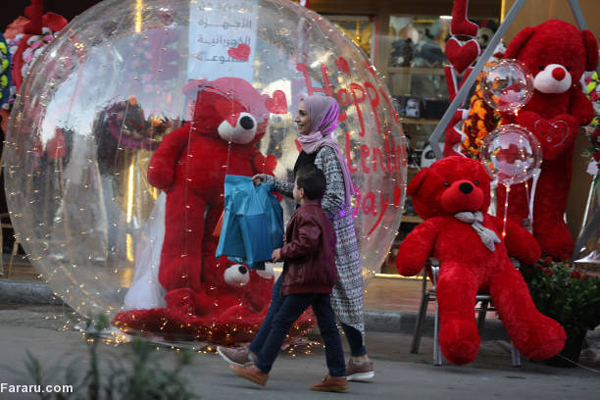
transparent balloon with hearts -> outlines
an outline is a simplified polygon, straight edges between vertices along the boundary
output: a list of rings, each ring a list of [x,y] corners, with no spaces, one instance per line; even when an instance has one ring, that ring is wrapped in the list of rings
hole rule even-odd
[[[253,107],[260,110],[259,115],[248,110],[265,132],[253,145],[260,154],[276,159],[275,176],[289,181],[299,149],[294,119],[300,97],[307,94],[331,96],[339,101],[342,111],[335,139],[345,154],[357,192],[354,202],[354,221],[359,240],[363,277],[366,283],[378,272],[395,237],[401,219],[406,183],[406,161],[404,137],[387,89],[366,57],[325,18],[287,0],[234,0],[227,2],[182,0],[162,1],[106,0],[74,19],[57,39],[44,50],[25,81],[10,120],[5,149],[5,171],[8,205],[16,231],[32,263],[59,296],[83,315],[98,312],[115,313],[123,309],[126,294],[139,274],[136,268],[149,255],[140,253],[150,243],[157,243],[150,233],[161,191],[149,183],[147,173],[149,162],[164,138],[198,113],[195,92],[190,96],[183,91],[191,81],[207,87],[221,78],[235,78],[218,82],[247,82]],[[239,85],[223,88],[223,108],[238,106]],[[295,208],[292,200],[282,200],[286,222]],[[216,169],[228,170],[233,162],[231,157]],[[236,132],[233,126],[227,145],[232,146]],[[199,243],[184,243],[190,250]],[[218,182],[219,190],[222,195],[223,182]]]
[[[538,140],[528,129],[516,124],[506,124],[498,127],[487,136],[483,143],[480,155],[481,162],[495,183],[507,186],[524,182],[530,179],[539,167],[542,160],[542,151]]]
[[[524,64],[517,60],[509,59],[502,59],[488,62],[483,71],[480,80],[484,101],[492,108],[500,112],[515,113],[527,103],[533,94],[533,76],[527,69]]]

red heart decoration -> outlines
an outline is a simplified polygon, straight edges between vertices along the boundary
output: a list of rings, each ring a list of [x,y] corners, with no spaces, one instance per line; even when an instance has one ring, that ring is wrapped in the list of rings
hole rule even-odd
[[[462,45],[456,38],[452,37],[447,42],[445,48],[446,56],[448,60],[458,73],[460,74],[475,61],[480,52],[480,48],[478,42],[472,38]]]
[[[529,129],[537,138],[542,148],[543,156],[544,160],[553,160],[561,154],[572,145],[577,135],[579,123],[572,115],[566,114],[561,114],[550,120],[545,119],[535,112],[525,110],[518,113],[516,123]]]
[[[241,61],[247,61],[249,57],[251,50],[250,46],[244,43],[240,43],[237,47],[232,47],[228,49],[228,55],[232,58]]]
[[[551,146],[556,148],[563,144],[567,139],[571,131],[569,122],[561,119],[554,119],[549,121],[543,118],[536,121],[534,125],[534,130],[537,134],[536,137],[546,142],[541,145]]]
[[[343,72],[344,73],[349,74],[350,72],[350,68],[348,63],[346,59],[342,57],[339,58],[334,61],[339,70]]]
[[[271,97],[266,100],[266,106],[269,111],[274,114],[288,114],[288,107],[286,97],[284,92],[280,90],[276,90]]]

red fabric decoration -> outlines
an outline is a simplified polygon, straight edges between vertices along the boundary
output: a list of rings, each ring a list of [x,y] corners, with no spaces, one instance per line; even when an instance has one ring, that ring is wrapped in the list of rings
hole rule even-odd
[[[428,257],[435,256],[440,262],[440,272],[436,292],[439,308],[439,339],[442,353],[449,362],[463,364],[473,361],[481,344],[473,308],[476,294],[481,292],[490,293],[503,323],[514,345],[529,359],[537,360],[550,358],[562,350],[566,337],[564,330],[557,322],[543,315],[536,309],[522,276],[509,259],[509,255],[527,263],[538,261],[540,254],[539,245],[529,233],[520,226],[509,221],[506,228],[507,234],[506,239],[496,244],[493,251],[484,246],[481,238],[472,226],[457,219],[454,214],[458,212],[481,212],[483,216],[482,226],[501,236],[502,224],[501,219],[485,214],[490,202],[490,178],[478,160],[461,157],[448,157],[435,162],[431,167],[422,169],[409,183],[407,192],[412,198],[415,210],[425,221],[420,224],[402,241],[396,260],[396,265],[399,273],[406,276],[415,275],[424,267]]]
[[[463,35],[475,37],[478,31],[478,25],[472,22],[467,19],[468,4],[468,0],[455,0],[453,4],[452,18],[450,30],[452,35]]]
[[[50,12],[46,14],[42,15],[43,9],[43,0],[32,0],[32,4],[25,9],[25,14],[28,18],[19,17],[8,26],[5,36],[7,38],[13,38],[20,34],[24,34],[19,40],[16,52],[12,55],[13,64],[12,71],[13,82],[18,92],[23,81],[23,67],[25,63],[30,64],[36,57],[28,57],[28,60],[24,60],[24,52],[29,49],[33,52],[39,53],[44,45],[49,41],[53,39],[53,35],[61,30],[67,25],[68,21],[60,15]],[[50,35],[45,39],[40,39],[28,44],[28,40],[33,36],[38,36],[43,35],[42,27],[50,29]]]
[[[467,110],[462,109],[458,109],[447,126],[445,133],[445,140],[443,153],[444,157],[453,156],[462,156],[461,152],[459,151],[458,146],[464,141],[465,134],[456,126],[466,118],[466,114]]]
[[[566,208],[571,181],[574,144],[579,126],[589,124],[594,115],[592,104],[581,90],[580,80],[584,70],[594,70],[598,63],[598,46],[592,34],[588,30],[581,31],[571,24],[557,20],[549,20],[535,27],[526,28],[517,34],[507,47],[506,57],[522,61],[534,75],[534,92],[532,98],[519,112],[516,122],[530,130],[538,139],[543,149],[543,162],[535,196],[533,219],[534,235],[541,245],[542,253],[558,260],[569,259],[573,250],[573,240],[563,218]],[[521,184],[511,186],[508,213],[510,219],[518,223],[529,216],[528,199],[525,187]],[[504,213],[504,188],[499,186],[499,216]],[[567,73],[557,74],[558,69]]]

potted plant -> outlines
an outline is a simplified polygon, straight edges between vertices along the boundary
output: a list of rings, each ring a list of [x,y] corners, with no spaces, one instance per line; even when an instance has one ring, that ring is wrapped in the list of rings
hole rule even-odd
[[[529,287],[531,295],[538,309],[545,315],[558,321],[563,327],[567,334],[567,342],[560,355],[546,363],[558,366],[575,366],[570,360],[577,362],[583,341],[588,330],[593,329],[600,324],[600,277],[587,275],[566,261],[555,262],[549,256],[532,266],[525,266],[521,268],[522,274]]]

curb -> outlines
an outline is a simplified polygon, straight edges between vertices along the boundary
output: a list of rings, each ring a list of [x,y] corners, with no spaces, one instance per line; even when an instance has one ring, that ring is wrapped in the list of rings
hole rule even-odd
[[[401,312],[377,310],[365,310],[364,314],[365,328],[366,331],[398,333],[413,335],[418,314],[410,312]],[[486,319],[483,329],[480,333],[483,340],[510,340],[506,331],[503,326],[501,321],[497,319]],[[422,336],[427,337],[433,337],[434,325],[434,317],[431,315],[427,315],[424,322],[422,332]]]
[[[60,305],[64,304],[62,300],[54,294],[54,293],[46,283],[41,282],[14,280],[0,279],[0,302],[22,303],[35,304],[47,304]]]
[[[0,279],[0,302],[34,304],[44,304],[61,305],[65,303],[57,296],[53,292],[46,283],[32,281]],[[413,334],[417,317],[416,313],[395,311],[375,310],[365,310],[364,314],[365,328],[366,331]],[[492,319],[486,321],[482,334],[482,339],[491,340],[507,340],[508,338],[500,320]],[[428,315],[425,320],[423,328],[423,336],[432,337],[434,325],[434,316]]]

